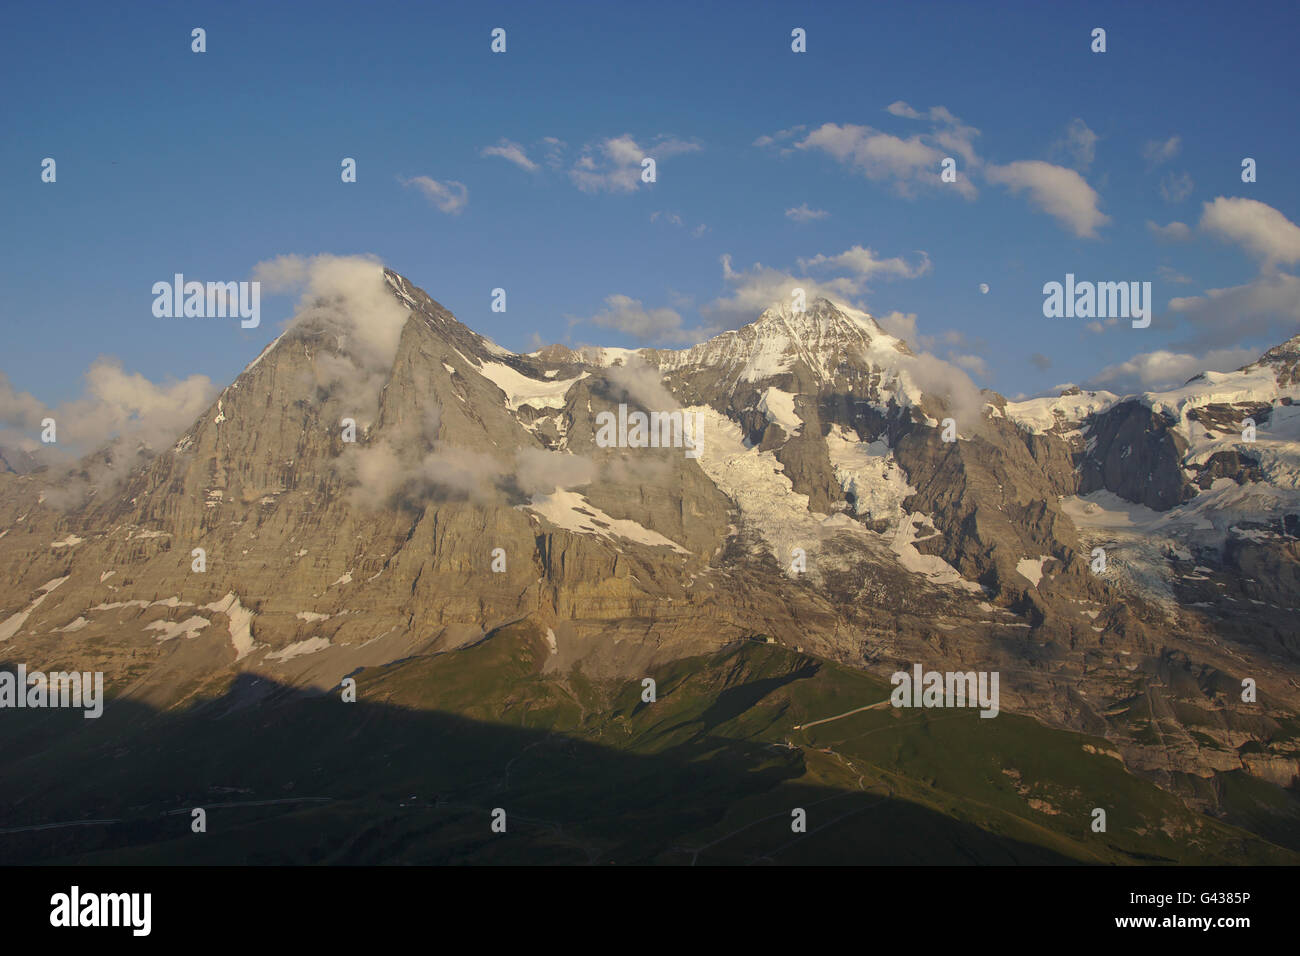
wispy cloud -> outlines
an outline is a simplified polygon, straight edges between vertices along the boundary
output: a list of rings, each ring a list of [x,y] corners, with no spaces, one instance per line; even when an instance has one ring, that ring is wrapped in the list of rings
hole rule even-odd
[[[1053,152],[1066,155],[1070,158],[1077,169],[1084,170],[1088,169],[1095,159],[1096,147],[1099,137],[1081,118],[1074,118],[1068,125],[1062,138],[1053,145]]]
[[[677,212],[658,210],[650,214],[651,223],[660,222],[680,228],[687,228],[686,220]],[[709,231],[709,227],[702,222],[689,229],[692,238],[699,238]]]
[[[665,307],[646,308],[641,301],[622,294],[613,294],[605,298],[606,309],[585,318],[571,320],[571,325],[581,323],[619,331],[632,336],[641,342],[672,344],[694,343],[708,337],[718,330],[701,328],[689,329],[685,327],[683,317],[674,309]]]
[[[822,151],[871,180],[889,183],[899,195],[912,196],[920,187],[928,190],[950,185],[955,192],[968,198],[974,198],[977,192],[968,177],[960,177],[956,183],[942,183],[939,177],[940,165],[946,154],[935,137],[917,134],[904,138],[863,125],[826,123],[812,131],[795,145],[797,149]]]
[[[1179,272],[1175,269],[1167,265],[1160,265],[1157,269],[1157,274],[1163,280],[1175,284],[1193,284],[1195,280]]]
[[[885,112],[900,119],[931,124],[928,130],[902,137],[867,125],[824,123],[793,143],[796,150],[823,152],[870,180],[889,184],[897,194],[907,197],[944,188],[973,201],[979,194],[975,182],[979,179],[1004,187],[1014,194],[1025,193],[1033,205],[1054,218],[1078,237],[1092,238],[1111,219],[1100,210],[1100,195],[1077,170],[1036,159],[1018,160],[1003,165],[986,163],[974,148],[981,131],[965,123],[942,105],[919,111],[901,100],[887,106]],[[1085,169],[1093,162],[1098,135],[1077,117],[1054,148],[1068,153],[1078,168]],[[943,160],[959,157],[956,182],[944,182],[941,176]],[[773,146],[786,141],[798,126],[756,140],[757,145]]]
[[[1181,146],[1181,140],[1179,136],[1172,136],[1164,140],[1148,140],[1141,149],[1141,154],[1148,164],[1154,167],[1169,161],[1179,153]]]
[[[872,249],[856,245],[843,252],[832,256],[820,254],[810,258],[798,260],[800,267],[806,270],[830,268],[846,271],[862,279],[869,279],[878,275],[888,277],[912,279],[928,273],[931,268],[930,258],[923,250],[919,252],[920,260],[913,265],[899,256],[881,260]]]
[[[1191,325],[1191,333],[1177,344],[1185,348],[1222,347],[1253,337],[1274,339],[1294,335],[1300,326],[1300,278],[1280,271],[1265,273],[1248,283],[1232,287],[1207,290],[1206,295],[1171,299],[1168,310]]]
[[[755,139],[752,145],[762,148],[772,147],[782,143],[787,143],[808,128],[804,125],[798,125],[778,131],[772,134],[762,135]]]
[[[797,222],[806,222],[824,219],[830,215],[826,210],[810,208],[805,202],[799,206],[790,208],[785,211],[785,216],[790,219]]]
[[[418,176],[410,179],[402,180],[403,185],[416,187],[441,211],[448,214],[458,214],[468,205],[468,189],[464,184],[457,181],[440,182],[427,176]]]
[[[496,146],[483,147],[480,155],[486,157],[500,157],[529,172],[533,172],[539,169],[539,165],[528,157],[523,146],[507,139],[502,138]]]
[[[1139,354],[1124,362],[1105,367],[1093,381],[1093,385],[1124,393],[1129,393],[1178,386],[1203,371],[1231,371],[1249,363],[1258,356],[1258,350],[1240,347],[1231,347],[1211,351],[1200,355],[1162,350]]]
[[[1161,180],[1159,188],[1162,197],[1167,202],[1173,203],[1182,202],[1190,196],[1194,188],[1194,180],[1188,172],[1176,173],[1171,173],[1165,175]]]
[[[1192,231],[1188,225],[1179,221],[1174,221],[1164,226],[1160,225],[1149,219],[1146,224],[1148,230],[1158,239],[1162,241],[1186,241],[1192,237]]]
[[[643,148],[629,133],[616,137],[608,138],[586,145],[569,172],[572,182],[583,192],[632,192],[640,186],[644,159],[653,158],[657,165],[667,158],[700,150],[699,144],[683,141],[670,136],[660,136]]]

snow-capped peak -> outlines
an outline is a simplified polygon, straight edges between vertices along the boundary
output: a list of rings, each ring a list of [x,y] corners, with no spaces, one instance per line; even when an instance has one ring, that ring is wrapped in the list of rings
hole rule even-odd
[[[691,367],[711,366],[734,382],[754,382],[801,370],[819,380],[830,381],[845,365],[860,366],[876,352],[884,359],[910,354],[904,342],[885,333],[867,313],[843,307],[819,296],[800,311],[788,300],[779,301],[763,311],[757,320],[736,330],[727,331],[689,349],[657,352],[659,367],[664,372]]]
[[[838,330],[847,335],[859,335],[864,333],[873,336],[882,336],[886,334],[869,314],[846,305],[835,303],[824,297],[819,296],[808,302],[804,309],[796,309],[790,299],[778,300],[764,310],[754,324],[761,329],[767,326],[776,326],[785,329],[817,329],[824,335],[833,330]]]

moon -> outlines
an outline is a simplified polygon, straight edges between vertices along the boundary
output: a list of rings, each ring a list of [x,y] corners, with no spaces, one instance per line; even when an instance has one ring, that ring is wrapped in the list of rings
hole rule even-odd
[[[981,294],[988,294],[990,286],[986,283],[981,283],[979,286],[979,290]]]

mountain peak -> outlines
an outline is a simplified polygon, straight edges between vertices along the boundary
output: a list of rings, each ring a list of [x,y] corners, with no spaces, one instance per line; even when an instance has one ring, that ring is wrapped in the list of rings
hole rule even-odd
[[[465,351],[495,358],[513,358],[517,355],[470,328],[460,321],[446,308],[400,274],[388,268],[383,268],[384,277],[393,295],[415,315],[421,315],[440,335]]]
[[[796,309],[791,297],[787,296],[773,301],[759,316],[758,322],[776,319],[796,319],[802,316],[818,319],[848,319],[859,324],[864,324],[872,331],[879,331],[879,327],[869,314],[845,305],[836,303],[823,296],[817,296],[808,300],[804,308]]]
[[[1252,371],[1269,367],[1274,373],[1279,386],[1283,387],[1300,384],[1300,334],[1296,334],[1287,340],[1267,350],[1256,360],[1238,371]]]
[[[778,299],[766,308],[750,326],[760,335],[771,334],[774,330],[778,334],[812,335],[820,340],[829,337],[848,338],[857,341],[865,335],[868,339],[895,339],[885,332],[870,314],[847,305],[835,302],[823,296],[817,296],[807,302],[803,309],[796,309],[790,298]],[[902,350],[906,352],[906,346],[899,340]]]

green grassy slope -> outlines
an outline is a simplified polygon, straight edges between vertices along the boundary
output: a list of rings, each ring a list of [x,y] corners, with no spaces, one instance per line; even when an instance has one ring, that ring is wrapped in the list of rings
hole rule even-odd
[[[0,834],[0,862],[227,863],[978,863],[1296,863],[1296,795],[1250,780],[1233,780],[1253,833],[1187,810],[1175,797],[1128,773],[1101,739],[1054,730],[1009,713],[982,720],[976,710],[872,708],[800,730],[796,727],[888,699],[889,686],[875,677],[772,645],[738,644],[710,656],[681,660],[654,671],[658,700],[643,703],[641,680],[611,682],[542,672],[549,652],[539,631],[523,623],[463,651],[413,659],[359,673],[357,703],[277,689],[268,699],[244,704],[264,686],[245,676],[203,706],[161,715],[120,701],[102,719],[52,732],[49,712],[0,726],[9,760],[0,788],[1,828],[92,818],[120,822]],[[190,832],[191,807],[208,809],[208,833]],[[1090,831],[1094,807],[1107,810],[1107,833]],[[492,809],[507,811],[507,833],[490,831]],[[791,832],[791,811],[807,814],[807,833]]]

